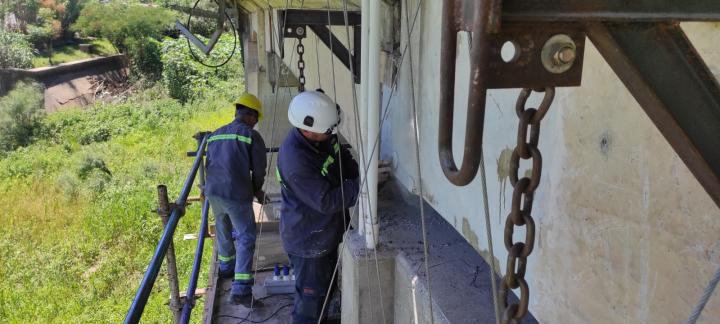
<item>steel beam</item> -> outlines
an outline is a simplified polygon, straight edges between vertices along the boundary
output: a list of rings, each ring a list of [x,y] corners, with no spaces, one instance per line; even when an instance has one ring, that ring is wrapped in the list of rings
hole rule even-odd
[[[668,23],[629,23],[619,24],[595,22],[588,25],[588,35],[599,51],[687,166],[718,206],[720,206],[720,150],[717,145],[720,138],[720,86],[678,24]]]
[[[278,20],[287,24],[300,25],[340,25],[345,26],[345,19],[343,11],[335,11],[319,10],[288,9],[278,11]],[[360,12],[354,11],[352,12],[348,12],[348,26],[359,26],[361,22]]]
[[[351,69],[350,64],[354,64],[355,64],[356,60],[342,42],[336,37],[334,35],[330,29],[323,25],[309,25],[309,27],[328,48],[331,48],[333,53],[347,69]],[[356,83],[359,83],[359,66],[354,65],[353,69],[355,73],[354,77]]]
[[[307,34],[307,28],[311,29],[328,48],[332,48],[334,54],[346,68],[351,69],[351,63],[355,83],[360,83],[360,28],[361,18],[360,13],[355,11],[347,13],[347,20],[348,26],[352,27],[354,36],[353,51],[357,54],[350,55],[349,49],[338,39],[333,34],[331,30],[328,26],[345,26],[345,13],[341,11],[313,10],[291,9],[278,11],[278,21],[284,24],[280,31],[278,36],[281,42],[286,38],[306,38]],[[281,57],[285,56],[281,46]]]
[[[578,0],[504,0],[502,4],[502,19],[510,21],[589,21],[589,20],[610,22],[627,21],[720,21],[720,1],[714,0]]]

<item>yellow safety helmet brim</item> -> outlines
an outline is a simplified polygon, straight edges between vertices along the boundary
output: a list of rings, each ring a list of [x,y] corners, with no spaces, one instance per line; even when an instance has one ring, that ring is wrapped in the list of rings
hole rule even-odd
[[[262,120],[263,116],[262,110],[262,106],[260,100],[255,96],[249,93],[245,93],[240,96],[234,104],[235,106],[240,105],[255,110],[258,114],[258,121]]]

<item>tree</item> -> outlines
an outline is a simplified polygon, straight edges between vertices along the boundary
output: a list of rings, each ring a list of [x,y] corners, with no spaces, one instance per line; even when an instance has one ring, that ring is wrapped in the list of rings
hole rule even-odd
[[[7,31],[1,28],[0,29],[0,68],[30,68],[32,65],[31,61],[35,51],[22,34]]]

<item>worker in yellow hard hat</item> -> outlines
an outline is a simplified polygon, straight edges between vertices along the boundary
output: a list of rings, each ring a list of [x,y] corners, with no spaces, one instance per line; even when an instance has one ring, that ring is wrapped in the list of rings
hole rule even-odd
[[[253,274],[251,270],[256,238],[256,226],[252,203],[254,196],[261,203],[265,203],[265,195],[262,189],[266,172],[266,147],[261,135],[253,128],[262,117],[261,103],[253,94],[244,93],[235,103],[235,118],[232,122],[217,129],[207,139],[205,195],[209,201],[216,220],[216,232],[220,277],[234,277],[231,292],[232,300],[249,308],[252,302],[252,287],[254,283]]]
[[[261,103],[257,97],[249,93],[245,93],[239,97],[234,104],[236,109],[243,108],[254,110],[257,112],[257,121],[261,121],[263,117]]]

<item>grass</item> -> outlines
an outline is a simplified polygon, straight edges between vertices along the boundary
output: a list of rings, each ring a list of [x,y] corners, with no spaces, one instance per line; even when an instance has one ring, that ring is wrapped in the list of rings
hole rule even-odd
[[[32,65],[36,68],[60,64],[94,57],[111,55],[117,53],[117,51],[109,41],[105,39],[96,39],[88,42],[86,42],[93,45],[91,53],[87,53],[80,50],[78,44],[66,45],[55,48],[52,57],[52,65],[50,60],[49,53],[45,52],[36,55],[32,60]]]
[[[40,141],[15,151],[0,160],[0,206],[6,206],[0,216],[0,273],[0,323],[45,322],[76,323],[116,323],[123,320],[162,231],[160,218],[150,211],[156,207],[156,184],[167,184],[171,200],[176,198],[192,162],[184,153],[194,149],[197,143],[190,136],[197,131],[213,129],[231,120],[233,112],[227,108],[228,96],[215,94],[202,101],[183,105],[174,100],[152,95],[139,96],[133,101],[116,105],[99,104],[89,109],[61,111],[44,119],[45,132]],[[182,234],[198,232],[200,204],[189,206],[176,231],[175,242],[181,290],[187,287],[196,241],[181,241]],[[168,286],[163,268],[142,317],[144,322],[169,322],[173,319],[167,307]],[[207,241],[199,287],[204,285],[212,241]],[[193,312],[193,322],[199,322],[203,307],[200,301]]]

